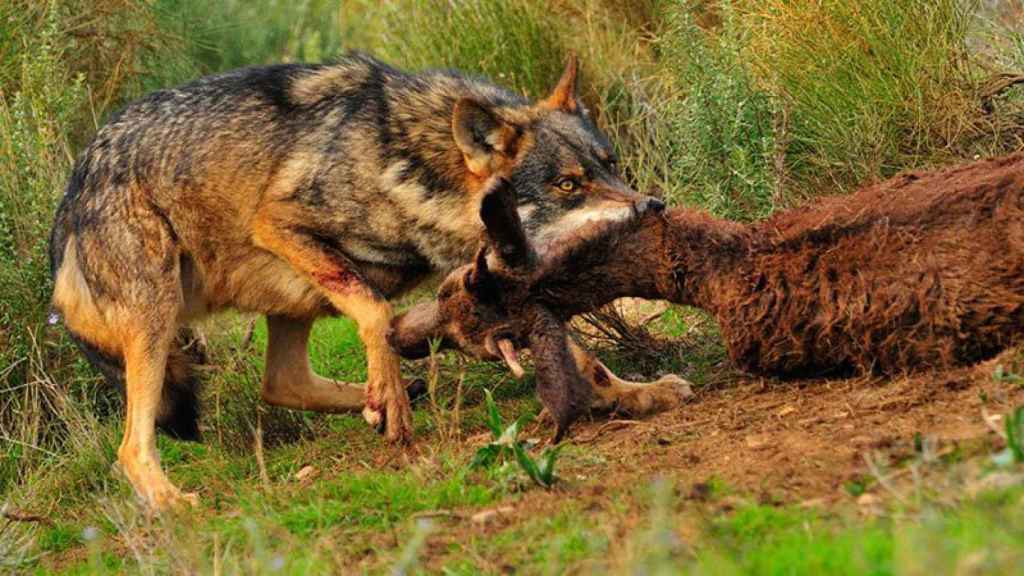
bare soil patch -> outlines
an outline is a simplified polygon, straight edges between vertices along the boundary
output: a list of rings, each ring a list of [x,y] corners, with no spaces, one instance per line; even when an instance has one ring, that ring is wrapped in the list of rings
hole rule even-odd
[[[695,399],[681,410],[636,423],[599,420],[579,424],[574,430],[573,441],[590,443],[608,459],[610,477],[614,468],[631,476],[667,473],[688,478],[697,486],[716,478],[741,490],[787,501],[842,498],[844,484],[869,473],[865,453],[897,463],[913,455],[915,437],[929,438],[945,446],[977,447],[978,441],[996,447],[1002,440],[986,425],[983,413],[1001,415],[1024,403],[1024,385],[993,380],[993,370],[1001,361],[997,358],[976,366],[921,374],[890,380],[868,378],[782,382],[756,378],[744,378],[730,385],[698,389]]]

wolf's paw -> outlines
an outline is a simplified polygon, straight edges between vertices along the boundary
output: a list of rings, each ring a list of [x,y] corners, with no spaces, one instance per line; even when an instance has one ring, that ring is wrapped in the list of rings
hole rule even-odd
[[[694,396],[690,382],[675,375],[666,375],[647,385],[630,390],[618,399],[615,411],[634,417],[639,417],[651,415],[675,409]]]
[[[394,442],[408,443],[412,438],[413,433],[411,408],[406,389],[402,388],[399,393],[389,398],[383,403],[368,402],[362,412],[365,421],[379,433],[383,433],[387,441]]]
[[[199,503],[198,493],[186,493],[177,488],[163,473],[158,466],[152,466],[140,465],[132,460],[122,461],[120,459],[111,466],[114,473],[126,479],[132,487],[139,502],[150,512],[157,513],[179,509],[184,509],[197,507]]]
[[[165,512],[177,510],[185,510],[198,507],[199,503],[199,497],[197,493],[191,492],[183,492],[178,489],[169,483],[165,485],[148,491],[141,498],[146,507],[155,512]]]

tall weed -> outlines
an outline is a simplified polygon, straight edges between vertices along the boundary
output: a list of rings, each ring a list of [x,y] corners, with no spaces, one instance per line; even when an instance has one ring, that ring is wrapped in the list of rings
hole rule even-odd
[[[910,167],[1000,151],[998,144],[992,137],[989,120],[982,115],[977,88],[980,71],[967,45],[977,2],[956,0],[860,1],[829,0],[812,3],[795,3],[782,0],[754,0],[747,2],[740,22],[750,39],[741,53],[762,83],[783,101],[789,121],[786,167],[795,187],[808,192],[849,190],[867,180],[880,179]]]

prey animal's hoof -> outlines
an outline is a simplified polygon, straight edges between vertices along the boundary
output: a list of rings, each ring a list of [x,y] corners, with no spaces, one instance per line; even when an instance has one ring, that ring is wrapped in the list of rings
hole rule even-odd
[[[660,387],[676,397],[679,402],[685,401],[694,397],[695,395],[692,389],[693,386],[691,382],[680,377],[674,374],[668,374],[660,378],[654,382],[654,386]]]

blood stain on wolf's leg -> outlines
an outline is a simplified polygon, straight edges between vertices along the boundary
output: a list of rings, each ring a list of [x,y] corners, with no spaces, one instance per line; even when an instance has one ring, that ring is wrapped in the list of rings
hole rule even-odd
[[[313,276],[322,287],[333,292],[345,292],[359,287],[364,285],[363,281],[358,274],[343,265],[331,266],[331,270],[327,272],[314,272]]]

